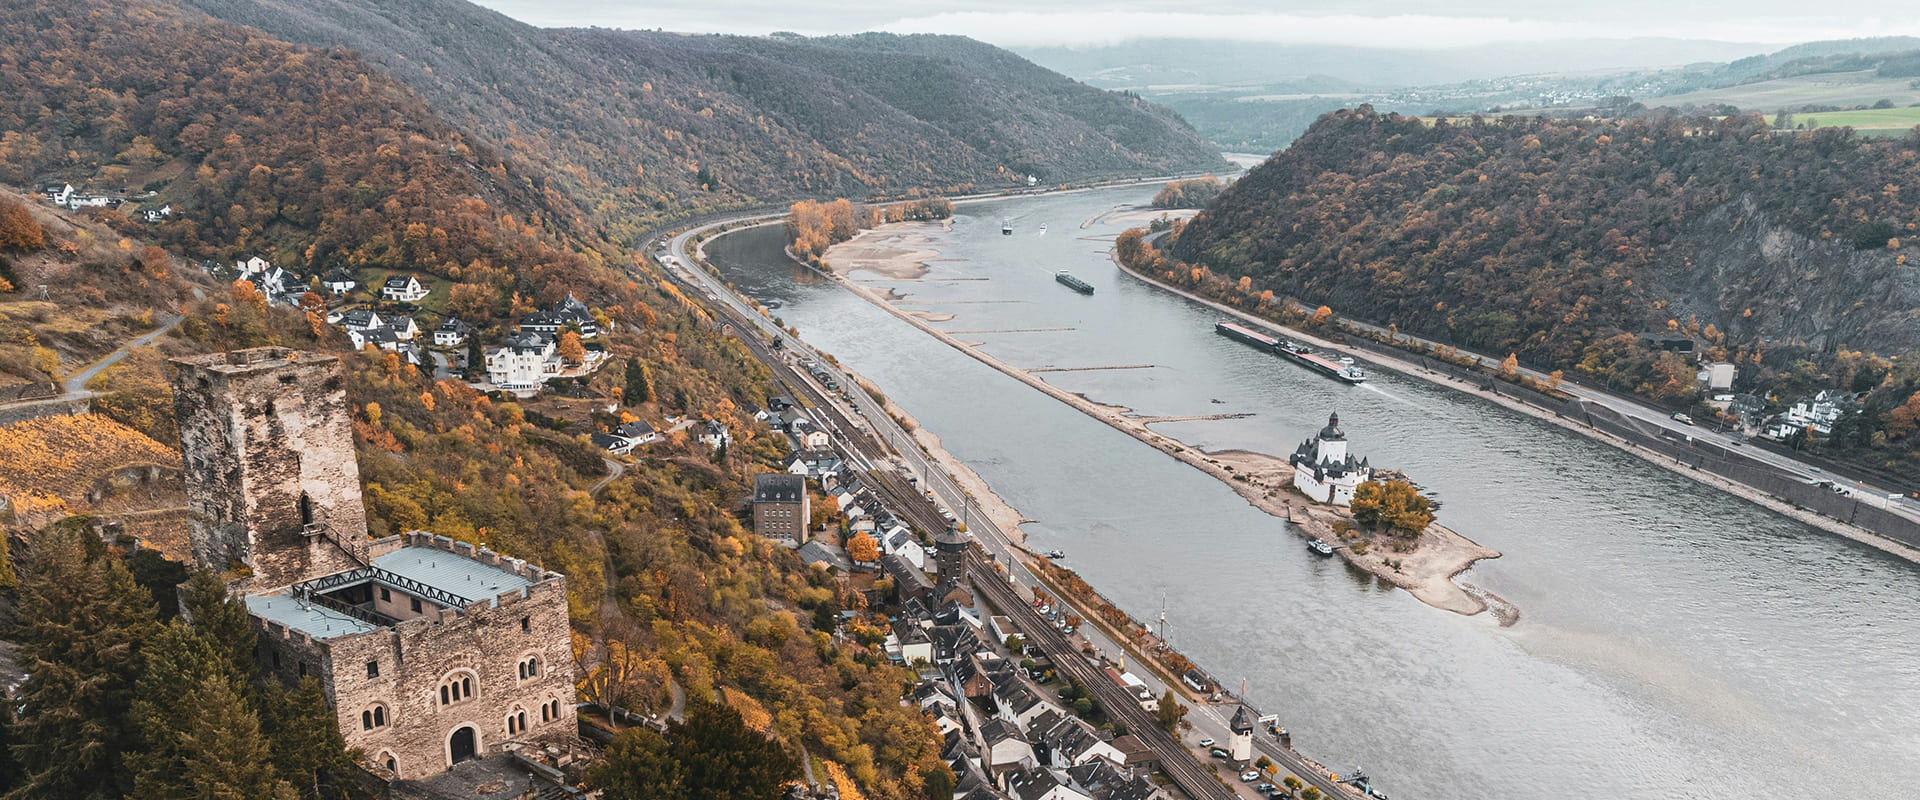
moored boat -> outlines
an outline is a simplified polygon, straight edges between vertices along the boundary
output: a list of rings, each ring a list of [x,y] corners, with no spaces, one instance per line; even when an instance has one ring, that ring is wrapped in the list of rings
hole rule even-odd
[[[1063,270],[1056,273],[1056,281],[1084,295],[1091,295],[1095,291],[1093,286]]]

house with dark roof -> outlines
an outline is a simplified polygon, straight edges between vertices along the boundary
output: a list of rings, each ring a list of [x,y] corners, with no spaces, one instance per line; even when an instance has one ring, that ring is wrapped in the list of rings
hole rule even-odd
[[[622,455],[630,453],[634,446],[632,441],[612,434],[597,432],[589,434],[590,441],[593,445],[611,454]]]
[[[402,274],[388,277],[383,284],[381,290],[381,299],[397,302],[416,303],[429,295],[431,289],[412,274]]]
[[[354,308],[340,313],[334,323],[350,332],[357,330],[364,331],[388,326],[386,322],[376,311],[365,308]]]
[[[649,444],[659,441],[661,437],[657,430],[646,421],[637,419],[633,421],[624,423],[615,428],[613,432],[618,435],[633,441],[636,445]]]
[[[474,327],[457,318],[449,316],[439,326],[434,329],[432,339],[434,346],[445,347],[456,347],[464,344],[474,333]]]
[[[914,567],[898,554],[886,554],[880,560],[880,568],[894,583],[896,597],[903,602],[914,601],[924,605],[931,598],[933,591],[933,584],[920,569]]]
[[[601,333],[598,323],[587,306],[569,293],[565,298],[547,309],[537,311],[522,318],[520,325],[521,330],[535,331],[557,337],[564,330],[577,330],[583,339],[595,338]]]
[[[326,273],[322,280],[322,286],[332,295],[337,297],[347,294],[358,286],[357,281],[350,272],[343,268],[338,267]]]
[[[801,545],[797,552],[804,563],[811,565],[819,565],[843,575],[851,572],[853,564],[842,548],[817,540],[811,540]]]
[[[1012,800],[1088,800],[1087,796],[1060,779],[1064,776],[1057,775],[1051,770],[1040,767],[1032,767],[1005,774],[1003,783]]]
[[[1010,679],[1004,681],[993,694],[997,716],[1015,724],[1024,730],[1036,718],[1046,713],[1064,714],[1065,709],[1046,698],[1042,691],[1016,673],[1009,673]]]
[[[1105,760],[1098,759],[1066,769],[1072,787],[1091,800],[1156,800],[1165,796],[1160,789],[1144,778],[1140,772],[1117,766]]]
[[[1089,724],[1075,716],[1062,716],[1045,730],[1035,730],[1030,736],[1034,743],[1037,755],[1044,751],[1042,762],[1054,767],[1065,768],[1083,765],[1095,760],[1103,760],[1118,763],[1124,760],[1124,754],[1107,741]]]
[[[1004,770],[1030,768],[1037,764],[1031,745],[1014,724],[996,717],[983,721],[978,732],[981,745],[981,756],[989,773],[998,773]]]

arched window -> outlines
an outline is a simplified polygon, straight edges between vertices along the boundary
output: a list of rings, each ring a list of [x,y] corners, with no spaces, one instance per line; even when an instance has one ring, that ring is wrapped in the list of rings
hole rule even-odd
[[[386,709],[383,704],[376,704],[362,711],[362,718],[363,730],[373,730],[386,727],[389,721]]]
[[[516,666],[517,677],[521,681],[527,681],[539,677],[541,668],[540,657],[536,654],[523,654]]]
[[[377,758],[377,762],[388,771],[397,774],[397,760],[392,752],[382,750]]]
[[[440,704],[444,706],[470,699],[474,696],[474,685],[475,679],[472,672],[465,670],[460,670],[450,674],[444,679],[438,690]]]
[[[541,722],[543,723],[551,721],[552,717],[552,707],[550,703],[543,703],[541,707]]]

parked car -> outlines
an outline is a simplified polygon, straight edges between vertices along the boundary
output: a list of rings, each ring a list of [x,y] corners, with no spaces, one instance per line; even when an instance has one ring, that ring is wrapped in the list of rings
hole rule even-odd
[[[1239,779],[1242,783],[1255,781],[1260,775],[1259,771],[1249,770],[1239,775]]]
[[[1266,793],[1270,791],[1275,787],[1271,782],[1262,781],[1254,787],[1256,792],[1262,793]]]
[[[1231,755],[1225,750],[1215,747],[1209,751],[1210,756],[1217,759],[1226,759]]]
[[[1201,739],[1198,743],[1199,746],[1203,748],[1211,748],[1215,743],[1215,739],[1209,737]]]

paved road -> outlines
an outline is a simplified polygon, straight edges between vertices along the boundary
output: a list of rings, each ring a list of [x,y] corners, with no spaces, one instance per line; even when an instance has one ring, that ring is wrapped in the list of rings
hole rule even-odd
[[[124,344],[116,350],[68,377],[63,384],[63,394],[55,397],[0,404],[0,410],[33,406],[73,402],[92,398],[96,394],[86,388],[86,384],[105,370],[122,360],[132,350],[149,344],[154,340],[174,329],[185,318],[178,314],[165,319],[159,327]]]
[[[994,561],[1005,566],[1009,574],[998,587],[1011,593],[1031,615],[1032,587],[1042,584],[1025,564],[1012,538],[979,510],[976,502],[853,379],[812,347],[778,327],[697,262],[690,249],[691,240],[721,227],[780,219],[776,213],[709,222],[673,235],[655,255],[672,278],[708,301],[726,323],[732,324],[753,353],[773,370],[776,381],[812,405],[809,416],[826,428],[858,469],[882,473],[902,467],[918,479],[917,488],[932,492],[936,502],[954,513]],[[1271,755],[1278,763],[1331,796],[1351,796],[1288,750],[1285,758]],[[1114,661],[1125,659],[1127,651],[1096,625],[1087,624],[1074,637]],[[1189,715],[1198,735],[1225,741],[1228,726],[1215,708],[1202,706]],[[924,493],[901,498],[897,483],[887,482],[882,490],[890,499],[906,503],[902,513],[923,524],[935,511],[914,511],[914,501],[927,502]],[[830,393],[813,375],[795,364],[810,357],[844,390]],[[1169,687],[1155,675],[1143,670],[1140,676],[1157,696]],[[1042,620],[1038,627],[1047,634],[1066,640]],[[1112,684],[1098,670],[1093,684]],[[1192,752],[1180,747],[1187,760],[1197,762]],[[773,340],[783,343],[777,352],[770,346]],[[1149,716],[1144,726],[1154,727]],[[1135,704],[1132,710],[1146,716]]]

